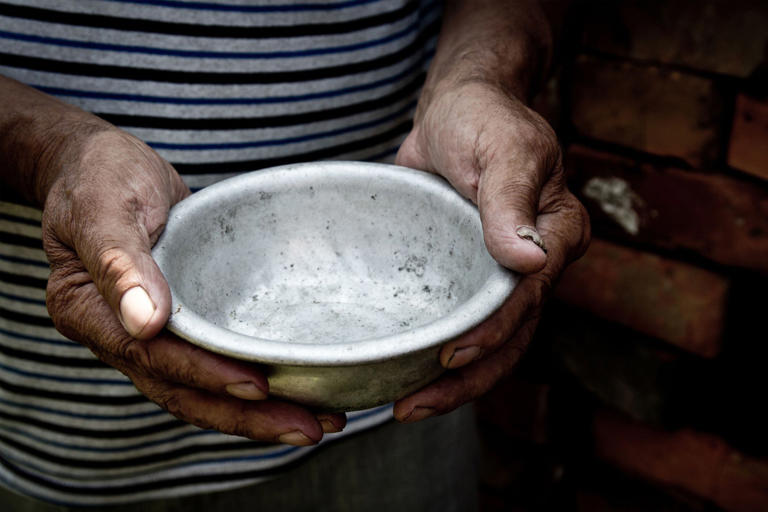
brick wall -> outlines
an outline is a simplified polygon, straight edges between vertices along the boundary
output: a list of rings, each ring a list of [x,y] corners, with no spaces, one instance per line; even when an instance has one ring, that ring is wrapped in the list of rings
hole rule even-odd
[[[594,241],[586,256],[565,272],[545,313],[535,343],[517,373],[477,404],[485,447],[483,486],[484,510],[708,510],[747,511],[768,510],[768,421],[762,418],[768,390],[768,229],[768,1],[642,0],[576,2],[544,1],[557,18],[561,48],[557,71],[534,105],[557,129],[564,146],[571,190],[580,197],[592,216]]]

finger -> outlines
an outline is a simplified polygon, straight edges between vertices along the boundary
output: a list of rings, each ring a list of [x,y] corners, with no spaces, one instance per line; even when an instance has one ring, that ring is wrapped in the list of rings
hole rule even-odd
[[[115,317],[83,267],[76,259],[69,265],[56,265],[52,270],[48,285],[47,296],[48,309],[57,328],[62,334],[87,346],[102,360],[132,377],[141,376],[173,382],[219,394],[227,394],[240,398],[255,400],[264,399],[269,391],[266,378],[254,365],[221,356],[199,348],[167,332],[148,340],[137,340],[128,335]]]
[[[510,154],[505,157],[495,156],[481,172],[477,195],[485,242],[489,252],[497,261],[506,267],[521,273],[531,273],[542,269],[546,263],[546,242],[537,229],[538,208],[544,176],[548,175],[552,170],[543,167],[548,160],[547,155],[523,155],[519,149],[510,149]]]
[[[520,281],[507,301],[486,320],[475,328],[444,345],[441,349],[439,357],[442,366],[448,369],[459,368],[494,352],[514,335],[515,331],[532,313],[540,303],[543,292],[541,281],[533,276],[525,276]]]
[[[408,423],[418,421],[433,416],[446,413],[486,393],[517,364],[524,353],[538,323],[538,317],[533,317],[525,322],[512,339],[493,354],[468,366],[448,372],[431,384],[394,404],[394,416],[399,421]]]
[[[494,352],[513,334],[517,326],[541,304],[552,285],[552,281],[561,271],[568,261],[584,252],[589,239],[589,222],[583,206],[569,192],[558,191],[558,200],[546,205],[543,212],[539,217],[539,224],[550,245],[547,263],[543,271],[525,276],[520,280],[509,299],[490,317],[476,328],[444,345],[440,353],[440,361],[443,366],[450,369],[461,367]]]
[[[297,405],[274,400],[255,402],[214,395],[200,390],[149,379],[135,381],[139,390],[177,418],[205,429],[214,429],[224,433],[262,441],[277,442],[302,446],[315,444],[322,439],[323,429],[319,421],[311,412]]]
[[[546,194],[554,199],[549,203],[541,208],[545,212],[540,215],[538,224],[539,230],[548,241],[550,247],[548,255],[552,261],[552,265],[548,264],[545,270],[548,275],[553,277],[558,275],[566,265],[583,255],[587,248],[591,237],[590,220],[585,208],[574,195],[564,187],[555,194]]]
[[[72,244],[92,280],[110,307],[109,316],[116,316],[130,335],[139,338],[149,338],[159,332],[166,322],[170,312],[170,291],[161,272],[151,257],[149,234],[145,226],[139,224],[130,212],[107,211],[97,220],[79,220],[88,225]],[[60,263],[54,255],[64,252],[69,248],[49,236],[45,248],[53,265]]]
[[[341,431],[345,428],[347,421],[346,413],[321,413],[316,416],[322,427],[323,433],[336,433]]]
[[[44,245],[51,261],[55,265],[61,254],[73,249],[84,265],[96,286],[126,330],[133,337],[147,339],[158,333],[165,324],[170,312],[170,291],[164,277],[151,256],[151,246],[163,229],[173,197],[162,197],[157,193],[136,193],[140,198],[130,196],[136,191],[129,190],[96,199],[92,192],[86,195],[90,200],[74,199],[50,208],[51,213],[44,218]],[[176,186],[176,198],[182,197],[188,192],[181,183]]]
[[[125,359],[152,376],[219,394],[225,394],[247,400],[262,400],[267,398],[269,386],[266,377],[253,365],[228,358],[205,350],[177,337],[170,333],[164,332],[151,340],[139,340],[126,336],[120,343],[120,352]]]

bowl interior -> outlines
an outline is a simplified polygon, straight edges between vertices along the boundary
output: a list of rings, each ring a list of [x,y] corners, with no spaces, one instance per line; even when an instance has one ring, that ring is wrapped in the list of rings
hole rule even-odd
[[[449,315],[476,296],[499,267],[485,250],[478,211],[439,178],[419,172],[375,164],[327,163],[261,171],[219,183],[178,204],[174,209],[162,240],[162,268],[172,288],[175,310],[190,309],[195,315],[226,331],[279,343],[318,345],[344,344],[391,336],[421,328]]]

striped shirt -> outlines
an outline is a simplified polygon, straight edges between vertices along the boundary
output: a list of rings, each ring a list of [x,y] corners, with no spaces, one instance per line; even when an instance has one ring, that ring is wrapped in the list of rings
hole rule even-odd
[[[236,173],[292,162],[326,159],[391,161],[407,132],[439,28],[440,8],[438,0],[0,0],[0,72],[95,114],[141,138],[176,167],[193,191]],[[49,269],[41,246],[40,210],[19,203],[7,189],[0,196],[0,483],[13,490],[55,503],[71,505],[113,504],[226,489],[258,482],[296,463],[314,449],[261,443],[198,428],[173,418],[140,394],[125,376],[96,359],[86,348],[61,336],[54,328],[45,308],[45,290]],[[391,406],[350,414],[345,433],[326,437],[330,439],[377,425],[391,417]]]

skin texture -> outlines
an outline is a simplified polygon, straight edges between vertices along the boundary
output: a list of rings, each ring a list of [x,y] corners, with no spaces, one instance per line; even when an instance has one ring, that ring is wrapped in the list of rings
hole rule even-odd
[[[126,374],[142,393],[177,417],[198,426],[259,440],[308,445],[320,440],[324,432],[342,431],[347,421],[343,414],[317,414],[295,404],[268,399],[268,382],[256,365],[233,360],[199,349],[163,329],[170,310],[170,292],[149,251],[164,227],[169,208],[190,193],[173,168],[141,141],[94,116],[9,79],[0,77],[0,153],[6,156],[9,165],[0,167],[1,178],[27,199],[43,206],[43,245],[52,266],[47,291],[47,307],[58,331],[88,347],[102,360]]]
[[[200,426],[255,439],[280,441],[302,445],[319,441],[324,430],[333,431],[344,427],[344,415],[325,415],[319,418],[309,411],[297,405],[267,399],[269,383],[256,366],[219,356],[196,347],[162,329],[169,315],[170,293],[165,280],[150,255],[151,247],[162,231],[170,206],[188,195],[189,191],[171,166],[134,137],[111,128],[91,135],[74,158],[69,169],[54,180],[48,193],[43,215],[43,244],[52,266],[47,293],[48,308],[58,330],[88,347],[101,359],[130,377],[140,391],[177,417]],[[126,318],[133,314],[141,316],[142,310],[131,312],[143,300],[152,316],[137,322]]]
[[[493,257],[502,264],[524,275],[510,298],[491,318],[469,333],[447,344],[440,352],[441,365],[451,370],[438,381],[395,404],[395,417],[402,421],[411,421],[446,412],[485,393],[502,377],[511,371],[523,353],[535,330],[543,301],[553,282],[567,263],[580,255],[586,247],[589,235],[587,215],[580,203],[565,188],[559,146],[549,126],[538,116],[512,97],[488,84],[471,82],[457,85],[450,91],[436,96],[417,122],[417,127],[403,146],[398,156],[399,164],[438,172],[451,182],[458,191],[479,206],[486,246]],[[534,226],[547,249],[546,253],[527,236],[523,238],[518,233],[520,226]],[[500,112],[499,116],[479,116],[478,112]],[[446,118],[460,121],[447,124]]]
[[[0,168],[1,179],[28,199],[43,206],[43,242],[52,267],[47,293],[48,309],[58,330],[91,349],[101,359],[127,375],[141,392],[177,417],[201,427],[255,439],[302,445],[317,443],[325,432],[342,431],[347,420],[343,414],[316,414],[296,404],[270,399],[267,380],[255,365],[212,354],[183,341],[163,329],[170,307],[170,291],[149,252],[164,226],[169,208],[190,193],[172,167],[138,139],[87,113],[16,82],[0,77],[0,151],[8,164]],[[551,128],[523,103],[549,57],[549,35],[535,2],[448,2],[438,49],[417,109],[414,127],[397,156],[397,163],[441,174],[465,196],[479,204],[487,248],[499,262],[525,275],[509,300],[485,323],[442,348],[440,361],[449,370],[443,378],[395,404],[395,417],[406,422],[449,411],[487,391],[498,379],[513,369],[535,329],[544,295],[566,263],[584,251],[588,238],[588,221],[583,208],[565,188],[559,148]],[[531,228],[535,228],[548,252],[532,241]],[[529,226],[525,238],[518,235],[519,226]]]
[[[459,192],[479,206],[487,250],[499,263],[524,275],[508,301],[486,321],[468,333],[446,344],[440,351],[440,363],[450,371],[435,382],[396,403],[394,413],[398,421],[411,422],[447,412],[486,393],[498,380],[513,370],[534,334],[545,297],[564,267],[585,252],[590,237],[587,211],[566,188],[559,144],[551,126],[524,104],[543,67],[536,64],[549,61],[549,29],[535,3],[478,1],[448,2],[438,48],[414,118],[414,128],[396,156],[399,164],[438,173],[448,180]]]

